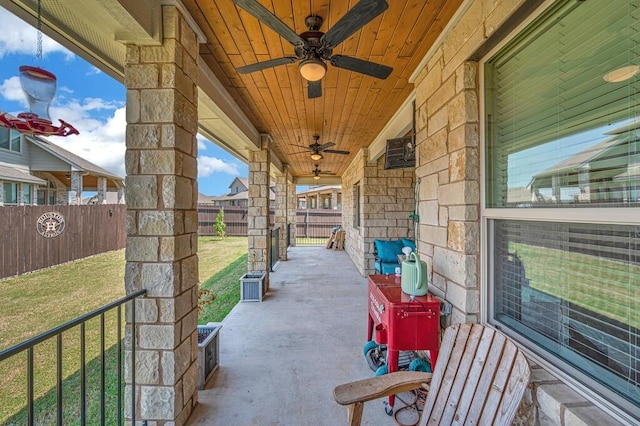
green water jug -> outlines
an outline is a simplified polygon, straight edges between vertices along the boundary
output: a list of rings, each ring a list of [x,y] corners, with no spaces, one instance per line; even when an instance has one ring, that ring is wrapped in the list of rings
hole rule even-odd
[[[402,263],[401,278],[401,288],[403,292],[412,296],[423,296],[427,293],[428,279],[427,266],[425,262],[420,260],[418,255],[413,251]]]

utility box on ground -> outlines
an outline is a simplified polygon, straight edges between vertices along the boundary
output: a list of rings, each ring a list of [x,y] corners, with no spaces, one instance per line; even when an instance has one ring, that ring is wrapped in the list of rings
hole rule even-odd
[[[219,366],[219,332],[222,327],[220,323],[209,322],[207,325],[197,325],[198,333],[198,389],[202,390]]]
[[[266,273],[247,273],[240,278],[241,292],[241,302],[254,301],[261,302],[266,290],[264,284]]]

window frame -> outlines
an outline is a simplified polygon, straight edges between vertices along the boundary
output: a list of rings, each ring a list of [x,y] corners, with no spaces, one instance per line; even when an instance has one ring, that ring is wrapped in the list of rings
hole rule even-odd
[[[19,191],[19,190],[18,186],[21,185],[17,182],[5,181],[2,182],[3,186],[3,203],[6,207],[6,205],[14,206],[18,205]],[[7,201],[7,185],[9,185],[13,187],[15,191],[15,200],[16,201],[12,202]]]
[[[487,160],[486,119],[485,66],[488,61],[552,5],[557,2],[553,0],[547,0],[518,25],[502,40],[485,54],[478,62],[479,133],[480,189],[480,249],[479,256],[480,268],[481,304],[480,317],[482,322],[487,323],[506,334],[520,345],[529,358],[557,376],[574,389],[596,403],[599,407],[615,418],[627,421],[640,417],[640,407],[621,397],[589,376],[556,357],[518,333],[493,319],[494,313],[492,293],[494,285],[491,281],[494,274],[494,257],[493,220],[536,221],[563,223],[580,223],[640,226],[640,216],[637,209],[630,207],[582,207],[578,209],[570,209],[551,207],[530,208],[514,207],[487,207]]]
[[[2,131],[6,130],[8,134],[8,149],[0,146],[0,150],[1,150],[17,154],[21,154],[22,152],[23,135],[16,131],[12,129],[2,127],[0,130]],[[16,138],[12,138],[12,134],[17,134],[17,149],[13,149],[13,140]]]
[[[361,195],[360,182],[358,182],[353,185],[353,196],[354,204],[353,202],[354,207],[353,218],[353,227],[358,230],[361,226],[361,204],[360,197]]]

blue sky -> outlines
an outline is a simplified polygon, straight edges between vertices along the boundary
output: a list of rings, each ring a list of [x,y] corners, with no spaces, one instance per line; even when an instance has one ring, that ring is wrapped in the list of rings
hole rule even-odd
[[[0,34],[0,110],[15,115],[29,109],[19,83],[18,68],[22,65],[38,66],[55,74],[57,78],[57,92],[50,108],[50,116],[53,123],[58,125],[60,119],[72,124],[81,134],[65,137],[49,137],[51,141],[80,156],[112,172],[124,177],[125,127],[125,90],[123,85],[43,34],[43,59],[36,59],[37,30],[0,7],[0,20],[2,27]],[[199,192],[209,195],[220,195],[228,192],[228,187],[235,177],[248,175],[248,165],[198,134],[198,176]]]

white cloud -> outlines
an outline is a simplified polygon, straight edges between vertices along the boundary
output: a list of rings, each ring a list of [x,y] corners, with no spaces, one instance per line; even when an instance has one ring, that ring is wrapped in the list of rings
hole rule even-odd
[[[18,76],[14,76],[4,80],[0,86],[0,95],[7,100],[19,102],[23,107],[28,107],[28,104],[20,83],[20,80]]]
[[[197,143],[197,147],[198,151],[203,151],[207,149],[207,141],[202,135],[198,134],[196,135]]]
[[[37,30],[3,8],[0,8],[0,22],[2,22],[2,31],[0,31],[0,58],[7,54],[26,54],[35,56],[37,52]],[[75,58],[73,53],[44,34],[42,36],[42,52],[45,56],[50,53],[57,52],[63,53],[68,60]]]
[[[49,137],[51,141],[76,154],[120,176],[125,177],[124,155],[125,151],[125,135],[126,127],[125,108],[123,107],[114,110],[113,114],[105,121],[89,116],[88,111],[92,111],[93,100],[87,103],[79,103],[75,102],[61,107],[52,108],[51,113],[54,124],[58,124],[57,117],[61,118],[75,127],[81,134],[64,137]]]
[[[198,177],[207,177],[215,173],[224,173],[229,174],[234,176],[238,176],[239,174],[238,166],[236,164],[232,163],[225,162],[224,160],[214,157],[203,156],[199,156],[197,160],[198,162]]]

